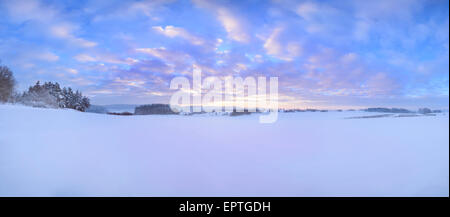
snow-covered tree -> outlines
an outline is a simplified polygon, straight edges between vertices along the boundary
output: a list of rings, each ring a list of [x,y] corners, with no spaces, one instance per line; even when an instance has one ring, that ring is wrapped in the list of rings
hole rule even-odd
[[[89,98],[82,96],[82,93],[78,91],[78,90],[74,92],[70,87],[68,88],[65,87],[61,89],[59,83],[45,82],[42,86],[39,81],[33,86],[29,87],[28,91],[24,92],[18,101],[24,104],[38,107],[67,108],[79,110],[84,112],[90,105]]]
[[[1,66],[0,64],[0,102],[5,102],[9,100],[13,94],[14,91],[15,81],[12,71],[7,67],[5,66]]]

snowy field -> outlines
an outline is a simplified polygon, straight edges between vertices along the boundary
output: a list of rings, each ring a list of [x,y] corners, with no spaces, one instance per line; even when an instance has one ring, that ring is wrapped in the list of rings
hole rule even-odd
[[[449,120],[448,113],[432,116],[395,118],[391,117],[363,119],[345,119],[349,117],[375,114],[366,112],[290,113],[280,114],[276,124],[259,124],[257,115],[235,117],[198,115],[188,116],[117,116],[79,112],[71,110],[44,109],[7,105],[0,105],[0,196],[449,196]]]

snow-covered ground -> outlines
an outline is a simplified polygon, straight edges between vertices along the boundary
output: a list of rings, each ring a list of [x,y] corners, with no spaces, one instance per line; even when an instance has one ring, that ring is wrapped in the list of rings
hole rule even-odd
[[[447,113],[433,116],[395,118],[345,119],[352,116],[374,115],[366,112],[288,113],[280,114],[277,122],[273,124],[259,124],[257,115],[232,117],[199,115],[187,116],[117,116],[79,112],[70,110],[44,109],[7,105],[0,105],[0,196],[449,196],[449,118]]]

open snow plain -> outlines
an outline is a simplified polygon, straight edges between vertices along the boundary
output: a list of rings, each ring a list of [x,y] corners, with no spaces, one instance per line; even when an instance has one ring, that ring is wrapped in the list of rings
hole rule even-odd
[[[0,196],[449,196],[449,121],[448,112],[434,116],[369,118],[365,119],[345,119],[354,116],[374,115],[366,112],[326,112],[281,113],[276,124],[259,124],[257,114],[236,117],[199,115],[187,116],[166,115],[132,116],[118,116],[78,112],[70,110],[42,109],[11,105],[0,105]]]

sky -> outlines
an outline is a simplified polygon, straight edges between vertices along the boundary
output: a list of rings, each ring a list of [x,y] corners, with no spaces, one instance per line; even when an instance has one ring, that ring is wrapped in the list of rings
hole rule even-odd
[[[6,65],[13,71],[16,78],[18,91],[22,91],[37,81],[57,81],[62,85],[78,89],[90,98],[93,104],[129,104],[168,103],[173,92],[169,89],[171,79],[177,76],[191,77],[193,68],[200,67],[204,76],[255,76],[278,77],[280,107],[291,108],[354,108],[380,106],[413,108],[424,107],[449,109],[449,1],[432,0],[322,1],[286,1],[282,0],[260,1],[155,0],[151,1],[105,0],[77,0],[73,1],[47,0],[0,0],[0,64]]]

